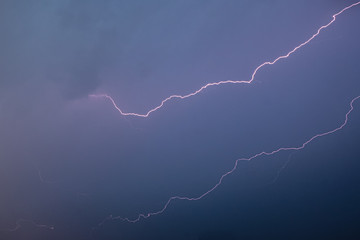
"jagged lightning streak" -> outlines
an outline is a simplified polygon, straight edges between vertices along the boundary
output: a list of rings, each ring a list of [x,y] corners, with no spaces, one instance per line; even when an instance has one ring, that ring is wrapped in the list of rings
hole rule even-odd
[[[236,160],[234,165],[232,169],[225,173],[221,176],[216,184],[204,193],[197,197],[193,197],[175,196],[170,197],[161,210],[144,214],[139,214],[137,218],[133,219],[120,217],[119,215],[114,217],[111,215],[106,218],[100,223],[99,223],[97,227],[100,227],[108,221],[117,219],[131,223],[135,223],[141,220],[141,219],[145,219],[163,213],[168,207],[171,202],[175,200],[179,200],[196,201],[201,199],[208,195],[216,189],[222,184],[224,178],[229,175],[233,173],[237,168],[239,161],[250,161],[256,158],[263,156],[269,156],[285,151],[298,151],[303,149],[310,143],[316,139],[325,136],[332,134],[342,129],[346,126],[348,122],[349,114],[353,111],[354,107],[353,105],[355,101],[359,99],[360,95],[351,100],[350,104],[350,108],[346,114],[345,113],[345,118],[342,124],[338,127],[332,130],[314,135],[302,144],[300,146],[290,147],[282,147],[277,149],[270,152],[266,152],[264,151],[256,154],[248,158],[241,158]]]
[[[346,7],[332,16],[332,20],[328,23],[320,27],[315,34],[310,37],[309,39],[297,46],[286,54],[279,57],[272,61],[268,61],[263,63],[257,67],[253,72],[251,76],[250,80],[228,80],[210,83],[208,83],[197,90],[186,95],[172,95],[168,97],[161,101],[159,105],[151,109],[147,113],[143,114],[130,112],[125,112],[120,109],[112,97],[106,94],[92,94],[88,96],[90,97],[101,98],[105,98],[111,101],[111,102],[115,108],[121,115],[126,116],[133,116],[146,118],[152,113],[163,107],[165,103],[173,99],[185,99],[196,95],[211,86],[215,86],[232,83],[233,84],[249,84],[253,82],[256,74],[262,68],[267,65],[272,65],[279,61],[279,60],[288,58],[291,55],[302,47],[306,45],[319,35],[322,30],[330,26],[337,19],[335,18],[345,11],[360,4],[360,1],[357,2]]]

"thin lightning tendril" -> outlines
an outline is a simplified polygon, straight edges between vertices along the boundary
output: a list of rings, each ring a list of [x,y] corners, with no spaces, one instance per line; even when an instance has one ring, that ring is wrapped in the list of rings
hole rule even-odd
[[[49,225],[39,224],[33,221],[24,219],[20,219],[16,221],[16,224],[14,228],[6,229],[4,229],[0,230],[0,231],[13,232],[17,231],[18,230],[22,227],[22,223],[27,222],[27,223],[31,223],[34,226],[38,228],[44,228],[49,230],[53,230],[56,228],[53,226]]]
[[[137,218],[133,219],[128,218],[124,218],[120,216],[113,216],[111,215],[105,218],[96,228],[100,227],[110,220],[120,220],[131,223],[136,223],[142,219],[146,219],[152,216],[162,214],[174,200],[198,201],[207,196],[221,185],[225,177],[233,173],[237,168],[239,161],[250,161],[256,158],[274,155],[280,152],[287,151],[298,151],[303,149],[310,143],[316,139],[322,137],[332,134],[342,129],[347,125],[350,113],[354,110],[354,102],[360,98],[360,95],[351,100],[350,104],[350,108],[345,115],[345,119],[341,125],[334,129],[329,131],[317,134],[313,136],[299,146],[289,147],[282,147],[270,152],[260,152],[248,158],[240,158],[236,160],[232,169],[226,172],[221,176],[216,184],[208,190],[197,197],[175,196],[170,197],[160,210],[143,214],[139,214]],[[113,105],[120,114],[124,116],[148,117],[152,113],[163,107],[164,104],[168,101],[175,98],[184,99],[196,95],[210,86],[216,86],[229,83],[238,84],[244,83],[249,84],[253,82],[256,74],[263,67],[267,65],[272,65],[282,59],[285,59],[302,47],[306,45],[319,35],[322,30],[330,26],[340,14],[349,9],[360,4],[360,1],[346,7],[332,16],[332,20],[328,23],[320,27],[314,35],[313,35],[307,40],[294,48],[285,55],[280,56],[274,60],[265,62],[258,66],[253,73],[250,80],[246,81],[239,81],[229,80],[216,82],[207,84],[195,91],[186,95],[172,95],[165,99],[157,106],[150,110],[145,114],[134,113],[130,112],[123,112],[117,105],[111,96],[106,94],[94,95],[89,95],[89,97],[104,98],[110,100]]]
[[[285,55],[280,56],[274,60],[265,62],[258,66],[253,72],[250,80],[228,80],[210,83],[208,83],[197,90],[186,95],[172,95],[168,97],[161,101],[159,105],[151,109],[147,113],[143,114],[130,112],[124,112],[116,103],[112,97],[107,94],[92,94],[88,97],[97,98],[104,98],[108,99],[119,113],[124,116],[133,116],[146,118],[152,113],[158,110],[163,107],[165,103],[173,99],[185,99],[194,96],[198,94],[207,88],[211,86],[218,86],[224,84],[249,84],[253,82],[258,71],[262,68],[267,65],[272,65],[282,59],[286,59],[295,52],[302,47],[306,45],[319,35],[322,30],[330,26],[335,21],[337,16],[341,14],[345,11],[355,6],[360,4],[360,1],[346,7],[337,13],[332,16],[332,20],[328,23],[320,27],[314,35],[313,35],[307,40],[294,48]]]

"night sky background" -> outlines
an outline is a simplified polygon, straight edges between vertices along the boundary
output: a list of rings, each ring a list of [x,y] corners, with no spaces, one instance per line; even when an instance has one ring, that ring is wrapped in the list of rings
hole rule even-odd
[[[218,189],[199,202],[173,201],[165,213],[131,224],[117,220],[109,221],[96,228],[109,215],[136,218],[139,213],[147,213],[161,209],[169,197],[176,195],[196,197],[211,188],[223,173],[232,168],[236,159],[251,156],[259,152],[300,145],[312,136],[338,127],[344,120],[351,99],[360,94],[360,5],[345,12],[312,42],[288,58],[259,71],[252,85],[225,85],[209,88],[193,98],[172,101],[146,119],[121,116],[106,99],[88,98],[89,94],[109,93],[123,110],[144,113],[172,94],[187,94],[207,83],[225,80],[248,80],[256,66],[284,54],[314,34],[320,26],[329,22],[332,15],[356,1],[325,0],[276,0],[272,1],[230,0],[198,0],[194,1],[140,0],[73,1],[67,0],[0,0],[0,240],[65,239],[99,239],[103,240],[154,239],[192,240],[235,239],[360,239],[360,101],[355,102],[348,124],[343,130],[314,141],[301,151],[285,152],[240,163],[236,172],[226,178]],[[54,226],[54,230],[38,227],[30,222]],[[19,219],[26,219],[16,231],[11,231]]]

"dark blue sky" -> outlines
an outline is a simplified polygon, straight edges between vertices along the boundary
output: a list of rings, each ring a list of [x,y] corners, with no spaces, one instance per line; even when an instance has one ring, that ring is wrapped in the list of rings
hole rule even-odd
[[[105,222],[101,227],[91,230],[109,215],[136,218],[138,214],[159,211],[170,197],[176,195],[197,197],[214,185],[222,174],[232,168],[236,159],[251,156],[259,152],[300,145],[312,136],[338,127],[343,122],[351,100],[360,94],[360,27],[360,5],[345,12],[313,41],[287,59],[261,69],[251,85],[224,85],[209,88],[192,98],[172,101],[146,119],[121,116],[106,99],[89,99],[88,94],[109,93],[123,110],[144,113],[172,94],[187,94],[207,83],[225,80],[248,80],[257,66],[284,54],[310,37],[320,26],[329,22],[333,14],[356,1],[315,0],[309,1],[230,1],[209,0],[189,1],[59,1],[19,1],[3,0],[0,4],[0,227],[0,239],[125,239],[187,239],[191,240],[234,239],[359,239],[360,163],[360,102],[355,102],[348,124],[343,130],[314,141],[301,151],[285,152],[240,163],[236,172],[225,179],[221,186],[205,198],[197,202],[174,201],[163,214],[131,224],[116,220]],[[56,227],[52,231],[37,224]],[[12,232],[20,218],[19,228]]]

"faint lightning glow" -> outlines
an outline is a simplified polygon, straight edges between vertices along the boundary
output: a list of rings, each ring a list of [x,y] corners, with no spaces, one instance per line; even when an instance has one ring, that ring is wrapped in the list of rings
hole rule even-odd
[[[270,156],[283,151],[298,151],[303,149],[310,143],[314,140],[321,137],[332,134],[344,128],[347,124],[349,115],[354,109],[353,104],[356,100],[360,98],[360,95],[351,100],[350,104],[350,108],[345,115],[345,119],[342,124],[338,127],[332,130],[325,132],[317,134],[310,138],[299,146],[291,147],[282,147],[277,149],[270,152],[266,152],[264,151],[256,154],[248,158],[241,158],[236,160],[234,165],[232,169],[228,171],[221,176],[216,184],[208,190],[199,196],[195,197],[174,196],[170,197],[161,210],[144,214],[139,214],[137,218],[133,219],[125,218],[118,216],[114,217],[111,215],[104,219],[98,226],[99,228],[106,222],[110,220],[115,220],[117,219],[131,223],[135,223],[141,220],[141,219],[145,219],[163,213],[168,207],[171,202],[175,200],[179,200],[196,201],[201,199],[208,195],[221,185],[225,177],[233,173],[237,168],[239,161],[250,161],[256,158],[263,156]]]
[[[88,97],[97,98],[105,98],[111,101],[111,102],[115,108],[121,115],[125,116],[148,117],[152,113],[163,107],[165,103],[170,100],[178,98],[179,99],[185,99],[194,96],[211,86],[215,86],[232,83],[233,84],[249,84],[253,82],[256,74],[262,68],[267,65],[272,65],[279,61],[279,60],[288,58],[292,54],[302,47],[306,45],[319,35],[322,30],[330,26],[335,21],[337,16],[341,14],[345,11],[355,6],[360,4],[360,1],[346,7],[337,13],[332,16],[332,20],[328,23],[320,27],[315,34],[310,37],[309,39],[297,46],[286,54],[279,57],[272,61],[268,61],[263,63],[257,67],[256,67],[251,76],[250,80],[228,80],[210,83],[208,83],[197,90],[186,95],[172,95],[168,97],[161,101],[159,105],[149,110],[147,113],[143,114],[131,112],[125,112],[120,109],[112,97],[106,94],[92,94]]]
[[[33,221],[24,219],[20,219],[16,221],[16,224],[14,228],[5,229],[1,229],[0,231],[13,232],[14,232],[21,228],[23,224],[21,224],[26,222],[31,224],[37,228],[42,228],[50,230],[54,230],[56,228],[53,226],[49,225],[39,224]]]
[[[51,184],[56,182],[46,180],[43,176],[42,172],[41,172],[40,168],[35,165],[34,166],[37,170],[39,179],[42,183]]]

